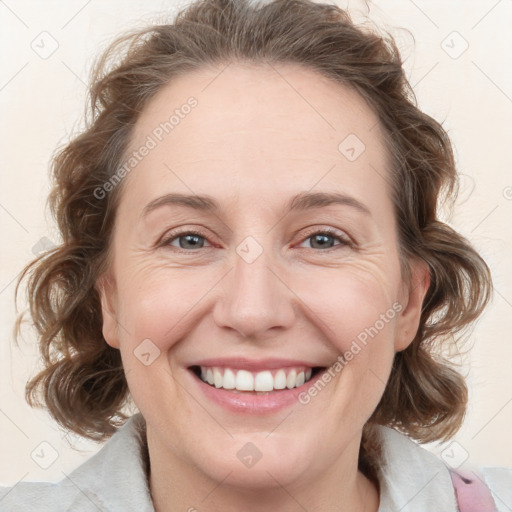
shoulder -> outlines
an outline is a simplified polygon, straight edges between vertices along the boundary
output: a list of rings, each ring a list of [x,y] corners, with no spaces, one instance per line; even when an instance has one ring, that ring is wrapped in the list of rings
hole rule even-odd
[[[76,493],[67,486],[61,483],[39,482],[25,482],[21,481],[11,487],[0,487],[0,512],[13,512],[16,510],[30,510],[36,512],[50,512],[50,510],[60,510],[56,505],[61,503],[67,507],[71,505]]]
[[[138,431],[143,421],[140,412],[128,420],[105,444],[97,453],[57,483],[43,482],[20,482],[10,487],[0,487],[0,512],[18,512],[23,509],[33,512],[64,512],[70,510],[77,512],[95,512],[102,510],[113,512],[154,512],[141,458]]]
[[[379,482],[381,486],[381,505],[378,512],[385,512],[397,510],[404,512],[428,512],[432,510],[458,511],[457,500],[451,470],[441,459],[405,435],[393,429],[380,426],[379,430],[383,454],[383,464],[379,472]],[[512,509],[512,468],[480,468],[476,471],[470,471],[474,478],[482,478],[493,494],[498,511]],[[500,498],[502,503],[500,508]]]

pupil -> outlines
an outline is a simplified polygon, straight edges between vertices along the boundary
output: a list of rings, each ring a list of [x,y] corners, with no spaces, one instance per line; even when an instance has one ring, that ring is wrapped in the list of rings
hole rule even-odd
[[[313,236],[313,241],[314,239],[313,246],[314,246],[317,241],[320,240],[319,248],[320,247],[322,248],[327,246],[326,242],[325,244],[326,240],[328,244],[328,242],[330,238],[332,242],[332,236],[330,235],[326,235],[318,234]],[[329,245],[332,246],[332,244]]]
[[[197,247],[198,243],[197,244],[199,238],[201,238],[199,235],[195,235],[191,234],[192,235],[188,235],[181,237],[180,238],[180,247],[183,248],[188,248],[187,243],[192,239],[193,241],[191,246],[193,247]],[[181,242],[182,239],[186,239],[187,241],[185,244]]]

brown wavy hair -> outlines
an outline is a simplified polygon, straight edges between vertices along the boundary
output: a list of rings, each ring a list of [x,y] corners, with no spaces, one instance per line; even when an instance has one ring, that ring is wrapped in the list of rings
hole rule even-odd
[[[392,163],[389,170],[398,229],[401,264],[405,281],[410,279],[409,258],[419,258],[428,263],[431,283],[423,304],[419,329],[410,347],[396,354],[385,394],[364,429],[359,465],[367,475],[374,476],[380,454],[375,424],[391,426],[422,442],[449,439],[463,422],[467,401],[467,389],[463,378],[441,354],[446,343],[452,342],[478,317],[491,297],[492,283],[488,266],[466,239],[437,217],[441,199],[456,199],[458,180],[451,143],[441,124],[418,109],[415,95],[406,78],[399,52],[392,35],[356,25],[348,13],[337,6],[305,0],[280,0],[258,3],[247,0],[201,0],[182,10],[170,24],[157,24],[124,35],[109,46],[93,67],[85,130],[54,154],[51,169],[54,186],[48,200],[62,237],[62,243],[25,267],[16,286],[16,298],[21,280],[28,279],[26,291],[33,323],[37,331],[44,368],[26,384],[26,399],[31,406],[45,406],[60,425],[82,436],[101,441],[111,436],[127,417],[122,411],[129,394],[119,351],[108,345],[102,335],[102,316],[96,282],[109,263],[109,250],[116,209],[123,189],[122,183],[101,200],[93,192],[108,182],[124,160],[134,125],[149,99],[176,77],[207,66],[221,67],[233,62],[278,64],[285,63],[299,64],[358,92],[377,114],[383,129]],[[16,336],[20,335],[21,314],[16,323]]]

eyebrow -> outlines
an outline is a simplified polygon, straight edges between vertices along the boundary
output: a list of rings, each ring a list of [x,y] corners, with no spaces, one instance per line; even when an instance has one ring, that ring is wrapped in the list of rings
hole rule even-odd
[[[370,209],[357,199],[347,194],[334,192],[301,192],[290,199],[284,207],[286,213],[293,211],[303,211],[338,204],[351,207],[367,216],[372,217]],[[145,206],[141,216],[145,217],[152,211],[163,206],[169,206],[176,205],[190,208],[195,210],[202,211],[218,212],[220,209],[219,205],[213,197],[206,195],[191,195],[176,193],[169,193],[153,200]]]

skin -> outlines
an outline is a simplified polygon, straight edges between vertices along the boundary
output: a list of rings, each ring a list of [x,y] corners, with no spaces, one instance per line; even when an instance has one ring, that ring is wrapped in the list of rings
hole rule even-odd
[[[407,348],[417,331],[423,299],[430,283],[425,262],[411,261],[412,282],[402,280],[398,255],[398,243],[392,199],[386,179],[388,156],[377,117],[357,93],[307,69],[295,65],[265,66],[233,64],[186,74],[159,91],[147,105],[137,123],[131,143],[132,150],[141,146],[152,131],[192,95],[199,103],[125,178],[112,241],[112,262],[98,282],[104,318],[103,333],[108,344],[120,350],[132,398],[146,420],[151,469],[150,487],[157,512],[196,509],[200,511],[377,511],[379,502],[378,488],[356,469],[362,428],[382,397],[395,352]],[[398,301],[402,308],[313,400],[271,414],[249,415],[226,411],[200,393],[187,366],[201,358],[242,356],[250,359],[297,358],[327,367],[348,350],[357,335],[373,324]],[[345,204],[286,213],[282,209],[291,196],[305,191],[343,192],[360,200],[371,212],[368,216]],[[212,195],[221,206],[215,214],[174,205],[159,207],[142,219],[142,211],[149,202],[169,192]],[[365,145],[365,151],[352,163],[337,148],[347,134],[355,134]],[[158,242],[175,228],[200,230],[204,236],[194,248],[178,237],[159,247]],[[263,253],[249,265],[235,250],[248,235],[258,241]],[[147,338],[161,351],[150,365],[142,364],[133,351]],[[251,469],[242,464],[236,454],[249,441],[259,449],[263,456]],[[309,228],[337,230],[327,249],[316,245]],[[337,236],[353,241],[353,246],[341,243]]]

